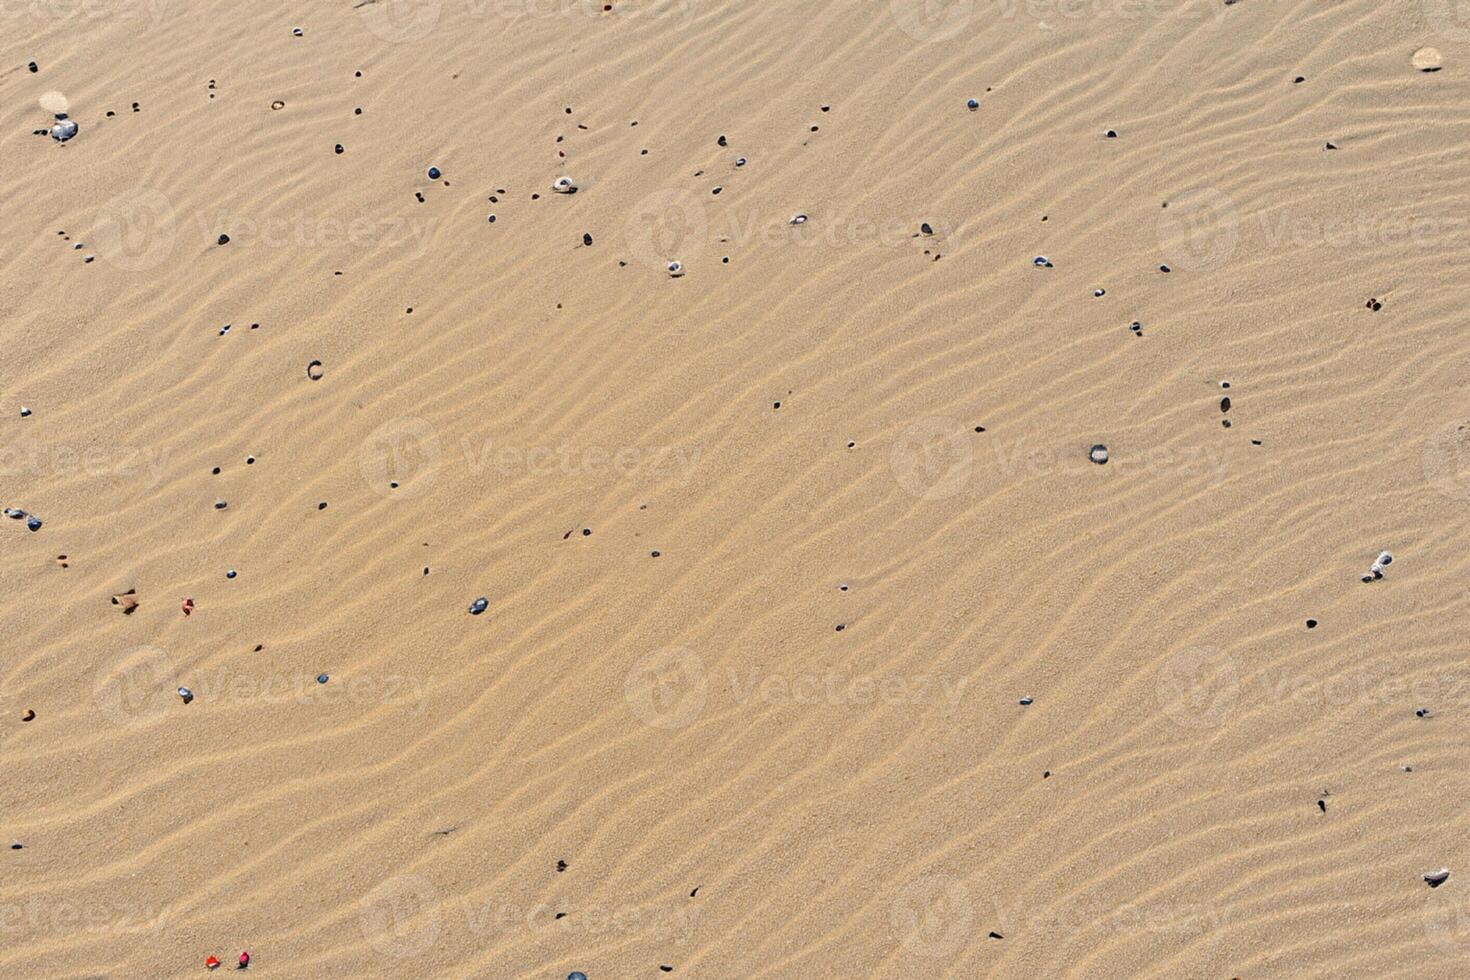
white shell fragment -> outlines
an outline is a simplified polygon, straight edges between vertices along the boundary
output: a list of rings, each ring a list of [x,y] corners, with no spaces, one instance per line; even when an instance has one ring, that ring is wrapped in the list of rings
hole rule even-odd
[[[667,270],[670,276],[676,278],[684,275],[684,268],[681,262],[676,260],[668,263]]]
[[[557,179],[552,185],[553,192],[565,194],[571,194],[577,192],[577,186],[570,177],[562,176]]]

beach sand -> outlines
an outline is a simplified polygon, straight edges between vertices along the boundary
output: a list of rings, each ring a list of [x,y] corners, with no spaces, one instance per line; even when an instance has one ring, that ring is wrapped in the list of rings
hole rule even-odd
[[[981,3],[454,0],[295,3],[39,0],[0,10],[0,503],[43,522],[0,521],[0,975],[44,978],[197,976],[209,957],[279,977],[1119,977],[1458,977],[1470,972],[1466,614],[1470,492],[1469,253],[1470,25],[1446,2]],[[61,110],[80,126],[65,144],[47,135]]]

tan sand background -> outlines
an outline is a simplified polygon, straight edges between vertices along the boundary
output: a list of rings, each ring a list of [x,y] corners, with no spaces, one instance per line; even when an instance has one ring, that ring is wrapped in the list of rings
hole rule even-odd
[[[0,27],[0,501],[46,523],[0,522],[0,845],[0,945],[4,977],[185,977],[249,949],[262,975],[324,977],[672,977],[1458,977],[1470,973],[1466,601],[1469,534],[1470,17],[1448,2],[760,2],[509,0],[245,3],[216,0],[9,0]],[[82,127],[65,146],[46,138],[53,92]],[[1358,580],[1382,548],[1397,557],[1381,582]],[[1425,45],[1441,52],[1440,72],[1410,64]],[[141,605],[126,616],[109,598],[132,587]]]

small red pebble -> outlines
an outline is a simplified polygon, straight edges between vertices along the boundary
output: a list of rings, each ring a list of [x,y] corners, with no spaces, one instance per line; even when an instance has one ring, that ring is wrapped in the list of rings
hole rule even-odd
[[[212,955],[205,960],[206,967],[211,970],[215,969],[220,965],[220,961]]]
[[[188,616],[192,611],[194,607],[194,601],[190,598],[187,597],[182,600],[181,607],[184,615]]]
[[[243,969],[247,968],[250,962],[250,954],[246,951],[242,951],[239,958],[239,968]]]

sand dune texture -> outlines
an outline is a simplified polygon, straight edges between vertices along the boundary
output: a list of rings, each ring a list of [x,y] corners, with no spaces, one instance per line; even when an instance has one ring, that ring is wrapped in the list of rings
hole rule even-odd
[[[1470,564],[1470,207],[1470,14],[1449,0],[787,2],[507,0],[16,0],[0,5],[0,504],[20,515],[0,522],[0,976],[186,978],[250,952],[252,973],[283,977],[750,978],[869,977],[1462,977],[1470,973],[1470,692],[1465,603]],[[66,143],[50,137],[59,111],[79,126]]]

